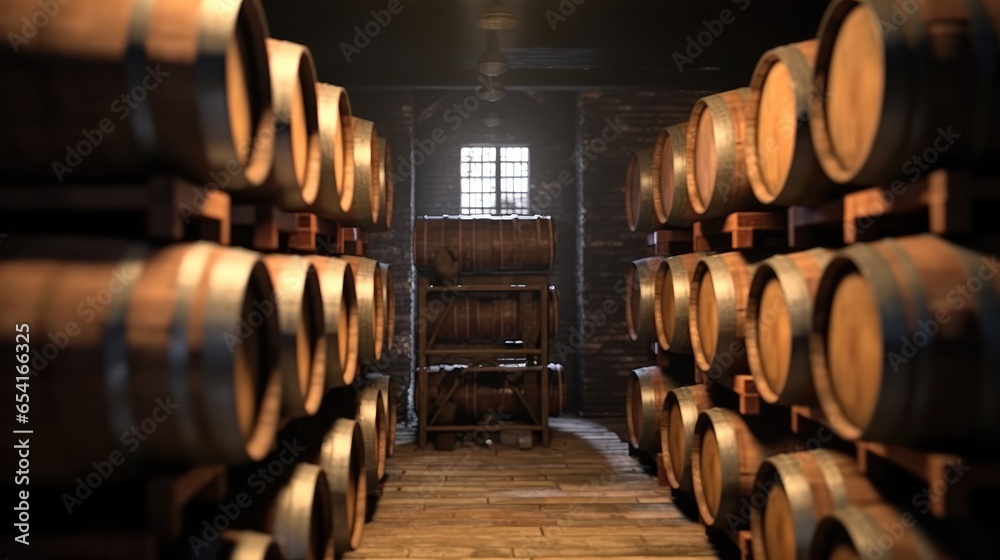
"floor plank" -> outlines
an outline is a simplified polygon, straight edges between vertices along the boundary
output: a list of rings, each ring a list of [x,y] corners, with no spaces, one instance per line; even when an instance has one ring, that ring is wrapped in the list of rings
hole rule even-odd
[[[415,447],[412,430],[399,430],[395,456],[390,458],[381,496],[358,550],[345,554],[344,559],[383,558],[429,559],[454,558],[516,558],[541,560],[607,558],[634,560],[649,558],[699,559],[720,557],[701,525],[685,517],[675,506],[669,493],[628,454],[627,445],[606,427],[587,420],[572,418],[554,419],[551,447],[523,450],[507,447],[481,448],[461,447],[450,453]]]

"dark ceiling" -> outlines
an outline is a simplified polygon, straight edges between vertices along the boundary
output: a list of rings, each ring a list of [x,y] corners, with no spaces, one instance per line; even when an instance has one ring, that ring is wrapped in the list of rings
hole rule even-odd
[[[745,85],[758,56],[770,47],[815,37],[827,0],[505,0],[505,5],[521,19],[521,27],[500,33],[500,42],[512,69],[497,79],[510,89],[572,89],[638,87],[724,88]],[[490,0],[263,0],[273,36],[310,45],[322,80],[356,88],[471,89],[477,85],[476,59],[486,46],[487,33],[473,25],[477,16],[490,4]],[[392,17],[385,26],[377,22],[372,10]],[[699,40],[708,47],[690,47]],[[388,14],[390,3],[398,13]],[[690,59],[677,59],[675,52]]]

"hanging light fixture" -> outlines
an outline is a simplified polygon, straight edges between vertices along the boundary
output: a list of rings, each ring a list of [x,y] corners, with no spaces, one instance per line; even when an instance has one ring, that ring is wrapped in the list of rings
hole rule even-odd
[[[486,101],[496,102],[506,97],[506,91],[502,83],[495,81],[488,77],[487,76],[487,81],[476,90],[476,93],[479,98]]]
[[[476,24],[479,28],[496,31],[513,29],[519,26],[520,22],[519,18],[505,7],[503,0],[495,0],[477,20]]]
[[[494,107],[489,107],[481,120],[481,123],[490,128],[494,128],[501,125],[503,122],[503,117],[499,110]]]
[[[506,57],[498,44],[498,36],[496,31],[490,31],[486,49],[479,57],[477,63],[477,69],[482,73],[490,77],[501,75],[509,69]]]

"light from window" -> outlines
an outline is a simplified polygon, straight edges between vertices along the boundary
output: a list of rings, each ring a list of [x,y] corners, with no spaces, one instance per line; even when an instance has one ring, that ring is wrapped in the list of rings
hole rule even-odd
[[[462,214],[469,215],[490,214],[494,215],[523,214],[530,214],[529,191],[529,151],[527,147],[501,146],[470,146],[462,148],[460,169],[461,175],[461,202]]]

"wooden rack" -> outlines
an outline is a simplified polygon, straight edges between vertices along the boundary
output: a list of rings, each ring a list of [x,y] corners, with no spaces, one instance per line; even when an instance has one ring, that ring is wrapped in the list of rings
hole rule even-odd
[[[513,392],[532,417],[533,423],[504,423],[490,429],[540,432],[543,445],[548,446],[550,439],[549,418],[549,383],[547,361],[549,353],[549,327],[548,323],[549,279],[547,275],[529,274],[509,274],[505,275],[462,275],[457,283],[434,283],[422,275],[418,277],[417,301],[417,319],[419,324],[417,336],[417,392],[419,416],[418,442],[421,447],[426,445],[429,432],[473,432],[481,428],[479,424],[463,425],[436,425],[441,409],[431,411],[427,380],[428,368],[433,364],[447,363],[450,357],[455,363],[467,359],[477,364],[501,361],[517,361],[518,365],[491,366],[473,365],[462,370],[462,375],[494,375],[518,371],[539,371],[540,406],[534,411],[517,391]],[[494,344],[441,345],[437,343],[437,335],[444,321],[454,309],[454,303],[462,294],[483,293],[506,293],[538,294],[540,325],[538,346],[530,346],[520,343],[513,348],[501,341]],[[427,295],[432,293],[451,293],[459,296],[450,298],[441,314],[433,321],[428,320]],[[455,392],[454,386],[445,401]]]

